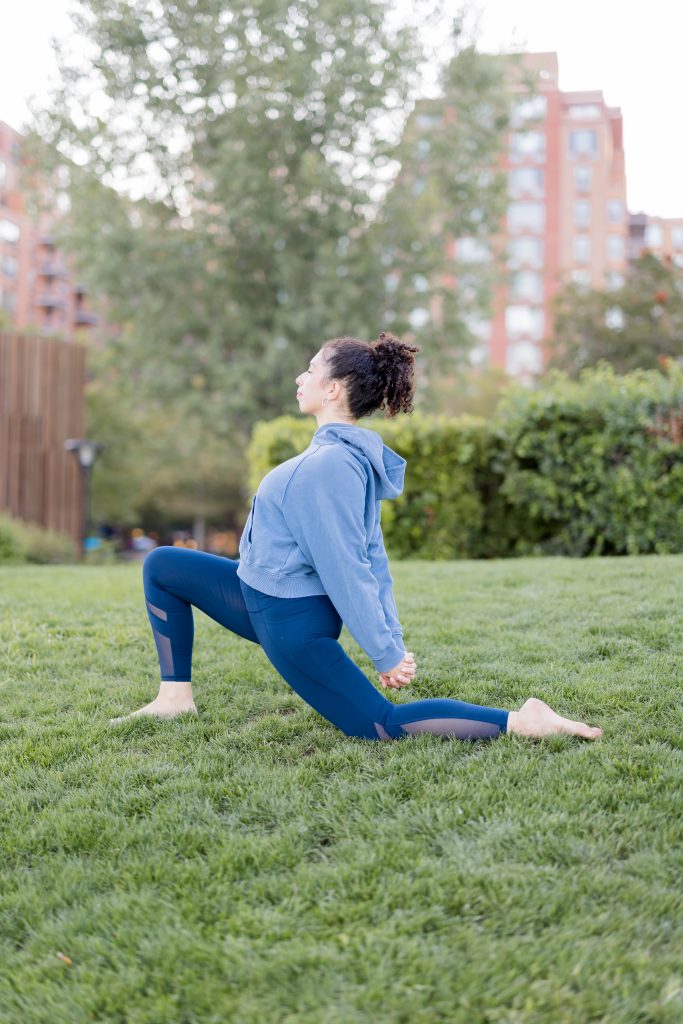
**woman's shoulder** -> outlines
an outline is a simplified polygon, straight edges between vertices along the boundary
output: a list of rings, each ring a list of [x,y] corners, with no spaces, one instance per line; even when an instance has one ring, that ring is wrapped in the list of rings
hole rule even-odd
[[[356,477],[365,482],[367,478],[367,473],[360,459],[351,451],[350,447],[344,444],[326,444],[314,448],[298,465],[293,476],[309,482],[317,478],[328,480],[348,480]]]

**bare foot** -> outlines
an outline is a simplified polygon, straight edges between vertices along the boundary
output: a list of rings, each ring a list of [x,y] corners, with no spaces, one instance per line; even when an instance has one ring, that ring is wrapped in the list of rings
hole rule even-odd
[[[507,731],[519,735],[538,738],[558,734],[569,734],[592,740],[600,738],[603,734],[602,728],[591,727],[584,723],[564,718],[551,709],[544,701],[536,698],[529,698],[518,712],[509,712]]]
[[[112,725],[140,716],[150,716],[162,719],[171,718],[185,712],[198,713],[193,698],[191,682],[177,682],[161,681],[159,693],[154,701],[129,714],[109,720]]]

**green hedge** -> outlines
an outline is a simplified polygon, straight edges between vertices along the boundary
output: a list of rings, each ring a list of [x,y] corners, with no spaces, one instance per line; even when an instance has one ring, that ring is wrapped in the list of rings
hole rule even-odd
[[[0,514],[0,563],[36,563],[40,564],[57,563],[68,563],[77,561],[78,553],[76,545],[69,536],[15,519],[5,514]]]
[[[513,543],[513,553],[563,554],[568,555],[662,553],[683,551],[683,368],[671,362],[666,373],[639,370],[619,377],[607,363],[586,371],[575,382],[558,372],[552,373],[535,392],[510,389],[500,404],[492,429],[500,445],[495,467],[500,476],[502,496],[512,509],[525,516],[525,527]]]
[[[404,494],[399,499],[383,503],[383,529],[387,547],[393,556],[438,559],[539,554],[585,555],[683,552],[683,368],[670,362],[666,372],[639,371],[620,377],[607,364],[585,371],[576,382],[555,371],[534,391],[517,385],[507,390],[493,420],[487,423],[471,416],[452,419],[420,413],[394,420],[370,419],[359,424],[379,431],[385,442],[408,461]],[[270,469],[307,448],[316,427],[315,420],[282,417],[256,425],[249,452],[251,492]]]

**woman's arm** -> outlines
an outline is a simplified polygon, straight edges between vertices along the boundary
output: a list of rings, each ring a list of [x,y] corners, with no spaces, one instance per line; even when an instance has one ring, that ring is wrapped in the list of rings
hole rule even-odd
[[[373,573],[378,582],[380,600],[382,604],[386,621],[397,645],[400,649],[405,650],[402,628],[399,619],[393,592],[393,581],[390,571],[388,559],[385,549],[381,527],[381,501],[378,500],[375,529],[368,545],[368,555]]]

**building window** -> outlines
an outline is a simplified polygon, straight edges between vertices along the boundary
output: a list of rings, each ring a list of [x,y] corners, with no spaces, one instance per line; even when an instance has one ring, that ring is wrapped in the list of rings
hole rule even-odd
[[[9,255],[4,255],[0,261],[0,268],[6,277],[12,278],[16,278],[18,264],[16,259]]]
[[[601,110],[599,106],[595,104],[573,104],[568,109],[569,117],[574,120],[593,120],[599,118],[601,114]]]
[[[417,155],[418,159],[422,159],[426,158],[429,154],[431,150],[431,142],[428,140],[423,138],[418,141],[417,148]]]
[[[678,249],[683,248],[683,225],[676,225],[671,227],[671,234],[672,246]]]
[[[456,251],[457,259],[465,263],[482,263],[487,261],[491,255],[488,246],[483,242],[478,239],[471,237],[465,237],[458,240],[456,244]]]
[[[471,365],[476,366],[480,366],[488,362],[489,358],[489,346],[486,344],[478,344],[473,346],[469,349],[468,356]]]
[[[526,159],[531,159],[541,163],[545,158],[546,138],[544,132],[534,131],[527,131],[523,132],[511,132],[509,144],[510,159],[516,162]]]
[[[574,167],[574,182],[576,190],[580,193],[589,193],[592,182],[592,169],[589,165],[579,164]]]
[[[624,216],[624,209],[622,201],[619,199],[610,199],[607,204],[607,215],[609,223],[622,223]]]
[[[620,273],[616,271],[609,271],[607,274],[607,286],[609,291],[616,291],[623,287],[624,283],[624,276]]]
[[[0,219],[0,241],[15,243],[19,240],[20,232],[18,225],[6,219]]]
[[[528,337],[535,340],[542,340],[544,325],[544,317],[543,310],[539,308],[533,308],[527,305],[511,305],[506,308],[505,315],[505,324],[507,337],[511,340],[521,337]]]
[[[506,370],[512,375],[539,373],[542,368],[542,359],[540,349],[535,345],[527,341],[523,341],[509,345],[506,354]]]
[[[484,343],[489,341],[491,337],[491,321],[476,313],[469,313],[464,316],[464,322],[468,329],[480,342]]]
[[[590,261],[591,249],[591,240],[589,236],[583,235],[576,235],[573,240],[573,248],[574,258],[577,263],[587,263]]]
[[[622,330],[625,322],[624,314],[621,308],[617,307],[613,307],[605,311],[605,323],[608,328],[614,330]]]
[[[511,196],[516,197],[527,195],[536,196],[543,196],[544,192],[544,172],[542,168],[534,167],[520,167],[512,169],[509,173],[509,191]]]
[[[592,279],[590,271],[586,269],[574,269],[571,273],[571,282],[581,288],[590,288],[592,283]]]
[[[542,232],[545,224],[545,208],[542,203],[521,201],[508,204],[507,216],[508,230],[512,232],[531,231]]]
[[[516,272],[512,275],[511,284],[511,294],[515,299],[534,303],[538,303],[542,302],[543,296],[543,283],[541,274],[532,270],[525,270]]]
[[[543,120],[546,116],[547,110],[547,98],[543,95],[535,95],[537,96],[520,98],[514,101],[512,107],[510,120],[511,126],[515,128],[523,126],[526,122]]]
[[[594,158],[597,154],[597,133],[592,130],[578,130],[570,132],[569,142],[570,154],[573,156],[582,156]]]
[[[589,200],[582,199],[574,201],[573,208],[573,216],[574,226],[580,228],[586,228],[590,226],[591,220],[591,204]]]
[[[662,246],[663,242],[663,228],[661,224],[657,223],[650,223],[646,225],[644,238],[646,246],[657,248]]]
[[[607,235],[607,253],[609,258],[613,260],[620,260],[624,258],[624,240],[622,236],[618,235]]]
[[[531,237],[519,237],[508,240],[508,260],[511,266],[515,267],[522,266],[528,266],[536,268],[542,268],[544,252],[542,239]]]

